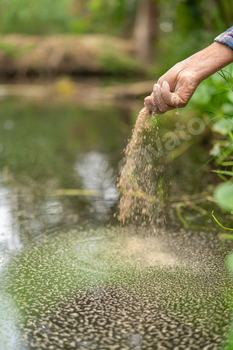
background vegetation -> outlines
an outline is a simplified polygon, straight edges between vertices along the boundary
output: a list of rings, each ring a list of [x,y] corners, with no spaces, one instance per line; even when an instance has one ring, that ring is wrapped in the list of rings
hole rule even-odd
[[[153,3],[156,9],[150,31],[156,31],[155,39],[152,44],[153,48],[152,62],[156,61],[157,73],[162,69],[166,69],[175,62],[182,59],[211,43],[215,36],[232,25],[233,5],[230,0],[146,0],[89,0],[85,1],[79,0],[58,0],[55,7],[52,0],[44,0],[32,2],[28,0],[0,0],[0,34],[6,34],[17,33],[33,35],[48,35],[61,33],[74,34],[94,34],[99,33],[120,36],[125,38],[133,37],[135,30],[135,26],[139,25],[137,19],[145,16],[143,4]]]

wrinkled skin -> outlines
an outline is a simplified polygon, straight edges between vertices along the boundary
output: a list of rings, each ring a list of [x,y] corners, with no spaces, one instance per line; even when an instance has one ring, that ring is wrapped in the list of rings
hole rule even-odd
[[[181,64],[178,64],[173,67],[158,80],[157,84],[155,84],[153,90],[152,95],[145,98],[145,104],[149,110],[153,110],[156,105],[155,114],[162,114],[174,108],[178,108],[185,107],[193,94],[199,82],[196,76],[190,72],[189,72],[187,68],[181,68]]]
[[[201,81],[205,79],[217,71],[233,61],[233,52],[227,45],[216,42],[213,44],[183,61],[178,63],[165,73],[154,86],[151,96],[147,96],[145,99],[145,106],[154,113],[158,114],[162,114],[172,109],[185,107]]]

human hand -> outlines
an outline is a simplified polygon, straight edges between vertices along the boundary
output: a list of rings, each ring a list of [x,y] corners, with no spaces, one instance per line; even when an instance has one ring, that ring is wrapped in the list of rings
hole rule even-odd
[[[196,89],[199,83],[228,64],[233,62],[233,50],[226,45],[216,42],[181,62],[178,63],[162,76],[154,86],[151,96],[145,97],[145,106],[152,112],[158,114],[162,114],[169,110],[181,107],[185,107]]]
[[[185,60],[175,65],[158,80],[157,84],[155,84],[151,96],[147,96],[144,101],[145,101],[145,106],[152,112],[156,114],[162,114],[172,109],[177,108],[185,107],[196,89],[199,83],[199,78]]]

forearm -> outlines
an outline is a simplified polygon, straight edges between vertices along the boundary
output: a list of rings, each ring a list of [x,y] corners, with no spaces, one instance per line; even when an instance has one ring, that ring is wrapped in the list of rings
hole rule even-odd
[[[183,69],[189,68],[197,78],[199,83],[208,77],[224,67],[233,61],[233,51],[226,45],[216,42],[201,51],[196,53],[187,59],[181,62],[185,65]]]

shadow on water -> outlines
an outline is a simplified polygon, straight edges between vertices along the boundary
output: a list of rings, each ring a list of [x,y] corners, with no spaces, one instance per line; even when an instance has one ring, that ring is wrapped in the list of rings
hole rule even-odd
[[[218,349],[228,329],[232,289],[232,284],[224,265],[224,259],[232,247],[230,243],[223,247],[216,233],[210,231],[211,223],[204,221],[205,226],[198,230],[184,229],[177,218],[174,208],[166,204],[168,223],[158,229],[156,225],[141,227],[132,225],[121,227],[114,216],[117,210],[116,178],[126,138],[131,129],[127,124],[132,117],[130,112],[108,108],[101,110],[81,110],[74,106],[31,103],[15,100],[1,102],[0,135],[0,156],[1,176],[0,199],[1,285],[0,294],[2,309],[0,317],[1,334],[0,345],[3,349]],[[203,162],[203,154],[197,144],[174,163],[166,163],[164,182],[170,197],[192,196],[205,190],[208,179],[203,173],[193,171]],[[197,213],[191,210],[185,213],[186,222],[197,221]],[[108,176],[103,179],[103,163],[105,173],[112,169]]]

